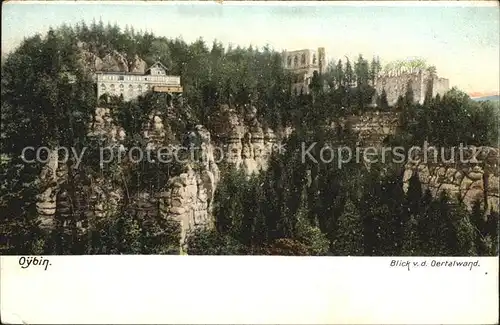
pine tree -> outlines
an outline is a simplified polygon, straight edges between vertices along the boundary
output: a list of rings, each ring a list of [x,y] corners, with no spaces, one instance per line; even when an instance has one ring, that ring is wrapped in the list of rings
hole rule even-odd
[[[492,256],[498,256],[499,250],[499,213],[495,210],[491,210],[487,217],[485,225],[485,255]]]
[[[481,202],[478,200],[473,204],[470,216],[470,220],[474,231],[474,243],[477,250],[477,254],[481,256],[487,254],[488,249],[487,249],[485,240],[486,230],[485,213],[481,206]]]
[[[452,204],[452,210],[451,215],[453,224],[453,230],[456,234],[457,242],[457,247],[456,251],[452,252],[455,256],[473,256],[477,255],[477,250],[475,244],[475,239],[476,233],[475,228],[471,222],[470,218],[470,214],[465,206],[463,202],[462,202]]]
[[[417,222],[416,218],[411,214],[404,224],[404,234],[403,245],[401,255],[406,256],[417,256],[421,255],[418,245],[419,243],[418,239],[417,226]]]
[[[344,70],[343,65],[341,60],[339,60],[336,66],[335,71],[335,77],[334,75],[336,86],[337,84],[337,88],[339,88],[344,85]]]
[[[338,220],[338,226],[337,235],[333,245],[333,251],[335,255],[346,256],[361,256],[364,254],[363,239],[363,226],[361,217],[357,209],[352,201],[349,199],[345,202],[344,211]]]
[[[386,110],[388,110],[389,106],[387,98],[387,94],[385,90],[386,89],[383,89],[381,94],[380,101],[380,108],[385,111]]]
[[[374,57],[371,62],[370,67],[370,78],[372,85],[375,85],[376,80],[381,68],[380,62],[378,57],[376,58]]]
[[[422,185],[419,178],[417,173],[413,173],[408,182],[407,200],[408,204],[408,210],[411,215],[419,215],[422,197]]]
[[[330,243],[326,235],[321,231],[319,227],[315,225],[311,222],[311,218],[308,214],[307,194],[306,187],[302,186],[303,189],[300,201],[301,203],[299,208],[295,216],[296,223],[294,237],[308,248],[309,254],[314,256],[325,255],[328,251]]]
[[[351,64],[349,60],[348,59],[345,65],[344,79],[343,82],[345,88],[348,89],[352,86],[352,84],[354,81],[354,73]]]

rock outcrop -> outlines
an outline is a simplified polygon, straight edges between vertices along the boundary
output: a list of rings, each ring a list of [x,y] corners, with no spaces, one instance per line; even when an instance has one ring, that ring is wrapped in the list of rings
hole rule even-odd
[[[190,134],[189,140],[197,144],[201,144],[200,154],[195,161],[191,161],[185,165],[184,172],[177,176],[170,179],[166,189],[159,194],[159,211],[162,217],[172,219],[180,223],[181,227],[181,247],[185,246],[186,235],[189,231],[199,227],[209,227],[213,225],[212,216],[212,205],[215,191],[219,178],[219,170],[214,160],[213,149],[210,139],[210,133],[203,127],[199,125]],[[195,166],[197,170],[192,169]]]
[[[126,55],[115,50],[111,51],[104,55],[99,56],[96,49],[88,44],[83,42],[78,42],[79,54],[79,59],[83,66],[91,72],[103,71],[108,72],[127,72],[140,74],[144,74],[148,68],[147,64],[143,59],[136,55],[131,59],[128,60]]]
[[[147,63],[137,55],[135,55],[133,60],[130,62],[129,63],[129,72],[133,73],[144,74],[146,71],[148,67],[147,68]]]
[[[102,58],[102,67],[101,71],[112,72],[129,72],[129,66],[125,56],[124,56],[116,51],[113,51]]]
[[[91,72],[102,71],[104,67],[102,59],[93,53],[85,50],[81,50],[80,53],[80,61],[83,66],[87,68]]]
[[[57,149],[53,148],[48,155],[47,163],[42,167],[40,178],[39,193],[36,204],[38,216],[42,228],[49,230],[54,229],[59,221],[64,226],[75,226],[85,231],[87,222],[94,218],[101,218],[112,215],[116,212],[124,196],[122,188],[113,184],[112,181],[102,176],[93,177],[92,175],[81,174],[72,167],[73,161],[64,161],[69,157],[59,157]],[[89,127],[88,134],[89,138],[97,141],[101,144],[113,146],[118,145],[122,150],[125,137],[125,131],[114,123],[109,108],[96,107],[94,121]]]
[[[147,144],[147,149],[151,149],[151,150],[160,148],[169,144],[168,141],[167,134],[171,134],[168,123],[166,126],[163,122],[162,114],[158,111],[154,111],[148,116],[148,120],[143,127],[143,137]]]
[[[374,112],[366,112],[361,115],[354,115],[340,119],[339,124],[344,127],[350,127],[352,131],[358,135],[360,146],[371,146],[378,147],[382,145],[385,139],[397,133],[400,127],[400,117],[398,113],[392,112],[380,112],[376,111]]]
[[[219,131],[219,146],[224,149],[219,153],[223,155],[222,160],[236,167],[236,169],[243,169],[247,175],[258,172],[267,168],[267,162],[274,148],[276,141],[276,136],[273,130],[269,128],[263,128],[257,116],[257,109],[253,106],[246,106],[242,115],[238,114],[235,109],[223,104],[219,113],[218,122],[215,129]]]
[[[97,107],[95,113],[94,121],[89,127],[88,136],[95,139],[104,139],[110,144],[115,144],[122,143],[125,139],[125,130],[114,122],[109,108]]]
[[[434,150],[430,149],[427,150],[426,159],[423,153],[416,155],[409,160],[405,167],[404,182],[404,190],[407,191],[409,178],[416,174],[425,189],[429,189],[433,196],[437,196],[443,191],[447,191],[451,197],[457,197],[462,200],[470,209],[475,201],[479,200],[487,212],[493,210],[499,212],[499,173],[498,169],[499,157],[499,149],[491,147],[479,147],[477,148],[468,148],[464,150],[463,159],[459,156],[458,148],[447,150],[444,155],[438,153],[435,160],[433,157]]]
[[[51,150],[48,154],[47,162],[42,168],[40,176],[39,194],[37,196],[36,208],[37,208],[38,219],[40,222],[40,227],[43,229],[53,229],[55,226],[55,218],[57,203],[58,181],[56,170],[58,169],[59,159],[57,150]]]
[[[89,221],[116,215],[124,196],[123,189],[115,184],[111,180],[104,177],[98,177],[94,178],[90,175],[83,175],[73,168],[68,166],[67,162],[58,161],[57,149],[50,152],[48,163],[43,167],[40,179],[40,193],[37,198],[37,211],[42,229],[53,230],[58,223],[70,232],[73,226],[82,231],[87,231]]]

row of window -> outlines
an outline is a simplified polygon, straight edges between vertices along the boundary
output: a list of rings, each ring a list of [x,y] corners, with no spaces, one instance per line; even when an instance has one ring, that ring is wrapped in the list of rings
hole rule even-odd
[[[152,86],[148,84],[147,84],[143,86],[142,84],[135,85],[137,89],[142,89],[143,87],[148,89]],[[101,89],[105,90],[107,88],[106,84],[102,83],[101,85]],[[108,86],[112,89],[116,88],[115,87],[115,84],[111,84]],[[123,89],[124,88],[125,88],[124,84],[119,84],[119,88]],[[130,89],[134,88],[135,87],[131,84],[129,84],[128,87]]]
[[[114,93],[118,92],[123,93],[125,92],[125,89],[122,84],[121,86],[123,87],[115,88],[113,84],[111,88],[110,86],[109,88],[101,86],[100,91],[100,93],[105,93],[107,92]],[[128,87],[128,92],[131,93],[137,92],[138,93],[142,93],[150,90],[152,88],[149,86],[145,86],[147,87],[135,87],[137,88],[132,87]]]
[[[100,75],[99,78],[101,80],[107,80],[128,81],[165,81],[169,80],[167,76],[145,76],[125,75],[127,76],[121,75]]]
[[[107,90],[103,90],[97,95],[101,96],[100,95],[105,93],[112,94],[124,94],[126,93],[124,89],[111,89]],[[142,94],[146,92],[142,90],[138,90],[130,89],[129,90],[127,93],[132,96],[136,94]]]
[[[159,75],[165,75],[165,71],[162,69],[155,68],[151,68],[150,72],[152,73],[150,74]]]
[[[293,66],[296,67],[298,66],[298,57],[296,54],[293,58]],[[301,56],[301,65],[305,65],[306,63],[306,56],[307,55],[303,54]],[[292,57],[290,56],[288,56],[287,61],[287,66],[290,67],[292,66]],[[316,54],[313,54],[312,63],[312,64],[316,64],[317,58],[316,59]]]

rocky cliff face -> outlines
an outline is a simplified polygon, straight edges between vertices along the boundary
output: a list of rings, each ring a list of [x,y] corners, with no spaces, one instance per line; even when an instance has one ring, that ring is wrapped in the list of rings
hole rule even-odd
[[[56,150],[49,152],[47,162],[43,167],[40,176],[39,194],[37,196],[36,206],[40,223],[40,227],[44,229],[53,229],[55,226],[55,216],[57,203],[56,202],[57,193],[59,186],[56,172],[58,168],[58,155]]]
[[[429,189],[433,196],[439,195],[442,191],[446,191],[453,197],[459,197],[470,209],[476,200],[480,201],[487,212],[493,210],[499,212],[499,174],[498,170],[499,156],[499,148],[486,147],[470,148],[464,151],[463,163],[457,155],[458,150],[455,151],[455,157],[454,162],[447,162],[442,159],[433,159],[433,149],[427,150],[427,158],[426,160],[423,153],[414,156],[405,166],[404,181],[405,182],[404,189],[407,190],[410,177],[415,174],[419,177],[424,189]],[[452,155],[451,149],[445,153],[446,160],[451,160]]]
[[[166,145],[167,135],[167,131],[168,125],[166,126],[164,125],[161,112],[156,111],[149,114],[149,119],[143,127],[142,137],[146,140],[147,144],[147,149],[156,149],[162,146]]]
[[[148,68],[146,63],[143,59],[136,55],[128,61],[125,54],[119,52],[114,50],[109,52],[101,57],[91,51],[89,45],[82,42],[79,42],[78,46],[80,50],[80,60],[84,67],[86,67],[91,72],[101,71],[110,72],[127,72],[143,74],[146,70]]]
[[[57,150],[52,150],[49,154],[50,159],[43,168],[40,177],[40,193],[37,197],[36,205],[41,228],[49,230],[54,229],[57,225],[68,226],[73,225],[82,231],[87,231],[87,223],[97,219],[115,215],[124,199],[123,189],[109,179],[95,175],[85,174],[77,171],[71,167],[71,162],[60,162]]]
[[[135,55],[133,59],[129,62],[128,63],[128,68],[129,72],[134,73],[138,73],[143,74],[148,68],[148,67],[145,61],[141,59],[138,55]]]
[[[353,131],[358,135],[360,146],[371,146],[378,147],[382,145],[385,139],[397,133],[400,126],[400,115],[395,112],[366,112],[361,115],[355,115],[339,119],[341,126],[345,127],[349,125]]]
[[[277,139],[275,132],[271,129],[262,125],[257,116],[257,109],[253,106],[244,107],[243,114],[238,114],[236,110],[224,104],[218,113],[216,127],[218,138],[217,144],[219,149],[218,153],[222,158],[221,160],[226,162],[236,167],[236,169],[242,169],[248,175],[250,175],[266,169],[268,160],[274,150]]]
[[[92,138],[101,138],[105,140],[110,144],[122,143],[125,139],[126,134],[124,128],[116,124],[111,116],[111,112],[109,108],[97,107],[95,111],[94,119],[93,123],[89,127],[88,136]]]
[[[100,218],[113,215],[118,209],[124,197],[123,189],[101,175],[95,175],[87,174],[72,168],[74,161],[62,162],[57,150],[53,149],[49,154],[49,160],[42,169],[40,177],[40,193],[37,198],[37,209],[42,228],[53,229],[57,223],[68,225],[72,222],[83,231],[88,227],[84,226],[94,218]],[[106,146],[115,146],[122,149],[125,136],[125,131],[112,120],[109,108],[96,107],[94,119],[87,132],[90,139]]]
[[[200,144],[201,151],[198,159],[191,161],[184,166],[184,171],[179,175],[170,179],[165,190],[160,195],[159,210],[162,217],[172,219],[178,221],[181,226],[181,247],[185,247],[185,241],[187,233],[192,230],[199,227],[211,227],[213,224],[212,215],[212,211],[214,195],[220,176],[218,167],[214,159],[213,150],[213,146],[210,140],[210,134],[203,126],[199,125],[194,130],[188,134],[189,144]]]
[[[37,209],[42,228],[49,230],[55,228],[57,224],[65,226],[75,225],[82,231],[86,231],[89,223],[96,219],[116,216],[119,210],[127,200],[125,211],[143,217],[161,217],[178,221],[181,226],[181,245],[183,245],[188,232],[197,227],[209,227],[213,224],[211,216],[214,193],[220,177],[219,169],[215,161],[209,132],[202,126],[198,125],[187,136],[191,144],[200,145],[199,155],[193,160],[189,160],[184,166],[184,172],[177,176],[171,178],[166,186],[155,193],[139,192],[126,199],[128,195],[126,184],[112,180],[101,175],[83,174],[72,168],[70,164],[59,162],[60,157],[55,149],[50,152],[48,161],[43,168],[40,177],[40,193],[37,198]],[[97,107],[95,113],[95,118],[88,132],[88,137],[102,144],[124,150],[125,131],[114,122],[107,108]],[[169,140],[170,133],[168,123],[164,123],[160,112],[156,111],[151,113],[143,129],[142,135],[147,145],[145,150],[153,150],[173,144]],[[118,174],[130,167],[129,162],[123,161],[118,167]]]
[[[49,158],[40,175],[40,189],[36,204],[41,226],[46,229],[53,229],[58,224],[68,225],[73,223],[84,232],[87,228],[87,224],[93,220],[116,216],[119,210],[146,217],[158,217],[177,221],[181,226],[181,248],[185,243],[186,235],[192,230],[199,227],[209,227],[213,226],[212,213],[214,196],[220,177],[218,162],[223,161],[243,170],[249,175],[266,169],[268,160],[279,138],[271,129],[262,126],[257,117],[257,110],[253,107],[247,107],[243,116],[227,106],[222,108],[216,120],[219,124],[211,125],[217,132],[215,140],[204,126],[198,125],[186,134],[187,144],[198,148],[198,155],[186,161],[180,174],[171,178],[163,188],[150,192],[129,193],[123,181],[110,179],[99,174],[87,174],[74,170],[71,163],[61,163],[56,149],[50,152]],[[453,196],[460,196],[469,207],[478,198],[488,210],[498,210],[499,201],[498,148],[482,147],[477,157],[477,164],[474,160],[464,163],[436,162],[432,159],[415,156],[405,166],[404,189],[407,190],[409,177],[416,173],[423,185],[434,195],[446,190]],[[342,123],[350,123],[364,145],[380,145],[383,138],[396,132],[399,121],[396,115],[388,113],[371,113],[366,115],[347,118]],[[146,151],[179,144],[171,129],[168,108],[165,113],[158,111],[152,112],[143,127],[142,136],[146,144]],[[113,121],[109,108],[98,107],[95,111],[95,118],[88,131],[89,138],[124,150],[125,131]],[[120,174],[132,165],[126,161],[118,165],[116,173]],[[472,157],[472,149],[465,153],[465,159]],[[217,160],[219,154],[223,155],[222,160]]]

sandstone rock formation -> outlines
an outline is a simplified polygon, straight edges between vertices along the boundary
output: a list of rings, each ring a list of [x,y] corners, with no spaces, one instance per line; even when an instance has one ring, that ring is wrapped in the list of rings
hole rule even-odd
[[[384,140],[388,137],[397,133],[400,126],[400,117],[398,113],[392,112],[380,112],[376,111],[374,112],[366,112],[361,115],[353,115],[346,118],[341,118],[339,122],[341,126],[346,127],[346,125],[350,125],[352,131],[358,135],[359,141],[359,145],[364,146],[372,146],[377,147],[381,146]]]
[[[53,229],[55,226],[55,221],[54,217],[56,212],[57,205],[56,201],[58,186],[58,181],[56,172],[58,168],[58,152],[55,150],[51,150],[48,155],[47,163],[43,167],[40,176],[40,182],[39,193],[37,196],[36,208],[37,208],[38,219],[40,222],[40,227],[43,229]]]
[[[264,160],[264,152],[265,148],[264,143],[264,133],[262,127],[258,125],[251,128],[251,137],[250,141],[252,149],[252,154],[254,161],[254,166],[255,170],[264,170],[266,166]]]
[[[82,194],[86,194],[87,198],[81,198],[81,203],[78,209],[85,210],[85,219],[88,220],[104,218],[115,216],[120,206],[124,199],[125,195],[123,188],[112,182],[109,178],[101,177],[96,177],[91,179],[88,185],[82,187],[81,192]]]
[[[94,178],[90,175],[80,175],[77,170],[70,168],[66,162],[57,162],[58,155],[56,150],[52,150],[50,154],[51,159],[44,167],[40,177],[41,181],[40,194],[37,199],[37,207],[38,217],[41,222],[41,228],[48,230],[53,230],[59,224],[66,228],[65,231],[71,231],[71,227],[74,226],[82,231],[87,231],[88,221],[115,215],[124,197],[122,188],[113,184],[111,180],[104,177],[100,177]]]
[[[104,67],[102,59],[93,53],[86,50],[81,50],[80,55],[80,61],[84,67],[88,68],[90,72],[102,71],[103,67]]]
[[[129,72],[134,73],[144,74],[146,71],[148,67],[147,68],[147,63],[137,55],[135,55],[133,61],[130,62],[129,67]]]
[[[58,223],[66,227],[69,232],[75,226],[84,232],[87,228],[87,224],[99,219],[115,216],[126,199],[130,203],[124,208],[128,212],[145,220],[152,217],[160,217],[176,220],[181,224],[183,244],[189,230],[199,227],[211,226],[211,213],[215,190],[220,177],[219,170],[214,158],[214,149],[209,132],[202,125],[197,125],[190,134],[190,145],[197,145],[199,154],[185,165],[185,172],[170,179],[166,188],[153,193],[139,192],[130,197],[126,185],[101,174],[80,174],[67,164],[58,162],[58,151],[52,150],[49,154],[48,162],[43,168],[40,177],[40,193],[37,198],[37,208],[42,227],[48,230],[54,229]],[[94,122],[89,126],[88,135],[91,139],[97,139],[101,145],[122,145],[125,137],[125,131],[115,124],[108,108],[96,107]],[[153,150],[168,145],[169,124],[164,123],[160,112],[154,111],[150,115],[142,134],[147,144],[147,149]],[[119,175],[123,168],[129,168],[123,162],[115,166]]]
[[[131,60],[128,60],[126,55],[115,50],[107,53],[106,55],[100,57],[94,47],[86,43],[80,41],[77,45],[79,49],[79,59],[83,66],[91,72],[103,71],[110,72],[127,72],[140,74],[144,74],[148,67],[146,62],[136,54]]]
[[[201,149],[199,160],[195,161],[190,161],[185,167],[184,172],[177,176],[170,179],[166,189],[159,194],[159,211],[162,217],[172,219],[180,223],[181,227],[181,247],[185,245],[186,236],[190,230],[200,227],[210,227],[212,224],[212,204],[216,187],[219,180],[219,171],[217,166],[214,161],[213,148],[210,142],[210,134],[206,129],[198,125],[192,134],[200,141],[196,142],[201,144]],[[193,166],[197,166],[197,171],[193,170]]]
[[[129,196],[126,184],[98,175],[79,174],[67,164],[59,163],[57,151],[52,150],[40,176],[40,191],[36,205],[41,226],[46,229],[54,229],[58,221],[68,226],[73,225],[85,232],[88,221],[115,216],[125,201],[129,202],[125,211],[145,219],[158,217],[177,221],[181,226],[181,247],[185,247],[187,234],[197,227],[209,227],[213,226],[212,213],[214,196],[220,177],[219,169],[215,158],[215,146],[224,147],[223,158],[226,162],[245,171],[248,175],[266,169],[269,158],[279,140],[274,131],[260,124],[255,107],[248,106],[243,114],[237,114],[235,109],[223,106],[220,118],[220,134],[214,139],[205,127],[198,125],[186,136],[188,146],[194,146],[198,153],[185,164],[181,174],[170,179],[165,187],[150,193],[140,192]],[[435,196],[445,189],[452,195],[459,195],[469,206],[478,198],[488,210],[498,209],[499,201],[498,148],[482,148],[477,158],[480,162],[455,163],[424,161],[415,157],[407,163],[404,178],[406,191],[412,173],[417,173],[423,185]],[[400,118],[394,113],[380,113],[374,112],[342,119],[341,124],[350,124],[363,145],[381,145],[384,138],[397,132]],[[152,150],[178,143],[170,127],[172,111],[171,107],[164,112],[153,111],[143,127],[142,135],[147,144],[147,148]],[[123,145],[126,132],[113,121],[109,108],[96,107],[94,123],[89,127],[88,136],[108,145]],[[118,169],[127,168],[124,164],[116,166]],[[473,154],[467,153],[466,158]]]
[[[236,110],[224,104],[220,110],[218,118],[218,123],[215,128],[217,130],[220,141],[219,145],[224,148],[223,153],[223,160],[238,169],[243,169],[247,175],[258,172],[267,168],[267,162],[273,150],[276,139],[274,131],[269,128],[263,128],[257,116],[257,111],[256,107],[249,105],[245,107],[242,115],[238,114]]]
[[[143,137],[147,143],[147,149],[156,149],[163,146],[167,145],[167,136],[166,127],[163,122],[162,115],[159,111],[155,111],[150,114],[146,123],[143,127]]]
[[[101,71],[112,72],[129,72],[129,68],[128,63],[125,57],[121,54],[116,51],[113,51],[102,58],[102,67]]]
[[[59,221],[63,226],[75,225],[82,230],[85,230],[84,221],[94,218],[100,218],[112,215],[116,212],[123,197],[123,192],[121,188],[112,184],[111,180],[101,177],[92,177],[92,175],[81,175],[71,167],[72,161],[63,162],[63,157],[59,157],[58,152],[54,147],[49,153],[47,163],[43,166],[40,177],[39,192],[36,205],[39,220],[43,229],[52,230]],[[118,145],[124,150],[123,143],[125,136],[124,130],[116,125],[111,117],[109,108],[96,107],[94,123],[89,126],[88,135],[91,139],[95,139],[105,145]],[[72,179],[71,185],[67,183],[70,178]]]
[[[210,134],[206,128],[198,124],[195,128],[197,136],[199,137],[199,140],[201,152],[200,162],[203,170],[206,170],[212,174],[215,187],[220,178],[220,174],[219,169],[215,161],[214,148],[211,138]]]
[[[92,138],[106,139],[109,144],[117,144],[122,143],[125,139],[126,134],[124,129],[116,124],[111,116],[111,112],[109,108],[97,107],[95,113],[94,121],[89,127],[88,136]]]
[[[238,169],[241,167],[242,161],[242,150],[243,146],[241,141],[242,135],[238,128],[234,128],[229,134],[227,138],[227,149],[224,158],[227,162],[233,165]]]
[[[459,152],[458,148],[451,148],[444,153],[445,160],[439,151],[436,155],[434,150],[429,148],[425,157],[423,152],[412,157],[405,166],[404,183],[404,190],[406,191],[408,187],[408,181],[414,173],[419,177],[424,189],[429,189],[433,196],[437,196],[443,191],[447,191],[451,197],[459,197],[470,209],[476,200],[480,201],[487,212],[493,210],[499,212],[499,173],[498,169],[499,155],[499,148],[485,147],[473,148],[471,147],[464,151],[463,160],[459,156]]]
[[[264,132],[263,147],[262,155],[261,164],[262,169],[265,170],[267,169],[269,160],[272,154],[275,149],[277,138],[273,130],[269,128],[266,128]],[[285,131],[285,137],[288,137],[291,133],[291,131],[288,135]]]
[[[188,166],[186,172],[180,174],[169,181],[167,193],[164,202],[160,203],[160,210],[165,214],[161,215],[166,218],[171,218],[181,224],[181,245],[185,244],[186,233],[190,230],[200,226],[208,226],[210,222],[208,215],[208,196],[206,188],[204,187],[200,176],[197,177],[196,173]]]

